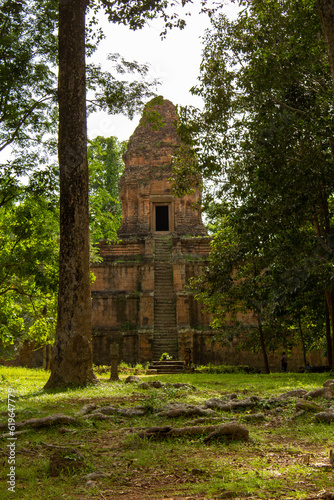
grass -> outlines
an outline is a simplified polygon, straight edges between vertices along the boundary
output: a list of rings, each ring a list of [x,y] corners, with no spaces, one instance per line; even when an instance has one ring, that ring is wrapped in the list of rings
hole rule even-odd
[[[312,412],[297,414],[294,399],[275,404],[271,398],[288,391],[301,388],[309,390],[321,387],[324,381],[332,376],[328,374],[308,374],[278,373],[269,375],[257,374],[220,374],[202,373],[150,376],[140,375],[143,381],[156,380],[167,383],[184,382],[194,387],[175,388],[171,386],[145,390],[134,384],[124,384],[125,373],[119,382],[108,383],[109,373],[99,373],[101,385],[58,391],[43,391],[49,374],[43,371],[0,366],[0,421],[6,422],[8,415],[8,388],[14,388],[16,421],[58,413],[73,416],[84,404],[94,402],[100,405],[125,406],[144,405],[148,412],[142,417],[125,417],[115,414],[108,421],[94,422],[87,420],[67,429],[75,431],[60,433],[58,427],[31,429],[17,439],[15,463],[16,481],[15,493],[7,490],[8,454],[7,439],[0,439],[0,462],[4,464],[0,472],[0,498],[75,500],[127,498],[131,500],[199,498],[305,499],[324,490],[334,492],[333,481],[334,471],[329,466],[329,450],[334,448],[334,425],[317,423]],[[237,420],[249,429],[251,439],[247,442],[230,442],[221,440],[205,443],[202,437],[182,437],[159,441],[143,440],[136,436],[135,429],[167,425],[175,427],[194,425],[195,418],[174,418],[158,417],[156,411],[168,402],[181,402],[189,404],[200,404],[212,397],[219,398],[234,392],[239,399],[254,395],[262,398],[256,408],[229,412],[216,412],[224,421]],[[58,477],[50,476],[50,459],[55,450],[45,445],[77,447],[86,459],[83,470],[65,473]],[[246,420],[245,415],[262,411],[264,419],[261,423]],[[87,473],[99,472],[105,474],[88,482]],[[317,401],[322,407],[328,407],[332,402]]]

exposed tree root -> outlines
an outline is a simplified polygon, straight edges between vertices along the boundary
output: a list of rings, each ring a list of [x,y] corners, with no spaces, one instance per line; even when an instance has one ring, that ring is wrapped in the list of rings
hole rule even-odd
[[[229,423],[217,425],[205,426],[191,426],[179,428],[174,428],[170,426],[158,427],[156,426],[137,433],[137,437],[144,438],[163,439],[171,437],[190,436],[199,435],[197,436],[208,435],[204,438],[204,442],[208,442],[212,439],[215,439],[221,436],[233,440],[242,440],[247,441],[249,438],[249,432],[246,427],[233,421]]]
[[[65,425],[78,424],[78,420],[70,416],[62,414],[55,414],[46,417],[38,418],[34,418],[26,420],[15,422],[15,429],[17,430],[26,427],[38,428],[43,427],[49,427],[57,425]],[[6,422],[0,424],[0,429],[4,429],[8,427],[8,425]]]

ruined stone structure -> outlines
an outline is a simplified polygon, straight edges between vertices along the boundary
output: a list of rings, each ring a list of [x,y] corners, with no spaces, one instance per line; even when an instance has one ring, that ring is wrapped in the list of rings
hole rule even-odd
[[[117,343],[121,360],[132,364],[158,360],[164,352],[178,359],[200,365],[207,364],[247,365],[263,369],[262,353],[252,353],[238,349],[237,341],[233,340],[227,346],[216,340],[209,326],[210,319],[191,293],[185,289],[190,277],[198,275],[206,264],[210,249],[210,240],[202,223],[200,213],[193,208],[194,203],[200,201],[200,191],[195,191],[192,195],[178,198],[173,195],[171,185],[172,159],[181,144],[174,123],[176,119],[175,106],[169,101],[157,98],[147,105],[139,125],[130,139],[124,158],[125,170],[120,183],[120,193],[123,215],[123,221],[119,231],[120,240],[116,245],[101,241],[99,247],[102,262],[93,266],[92,270],[97,279],[92,285],[93,327],[93,360],[95,364],[110,365],[110,345]],[[288,370],[296,370],[304,364],[301,349],[294,349],[289,358]],[[280,351],[268,354],[271,370],[280,370]],[[307,355],[312,365],[325,364],[325,360],[318,351]]]
[[[100,243],[100,254],[104,261],[92,268],[97,279],[92,286],[93,308],[93,339],[94,363],[99,364],[109,364],[109,345],[117,341],[120,346],[120,358],[131,363],[150,361],[158,359],[166,352],[175,358],[184,358],[185,349],[191,349],[195,356],[196,348],[195,331],[209,331],[209,319],[201,312],[201,308],[190,293],[184,290],[190,277],[199,273],[206,261],[210,250],[210,240],[203,225],[200,213],[192,207],[201,198],[198,190],[188,196],[177,198],[172,193],[170,178],[172,173],[172,159],[181,144],[175,127],[176,113],[174,105],[169,101],[157,97],[146,106],[139,125],[130,139],[124,158],[125,170],[120,182],[120,196],[122,205],[123,219],[119,232],[120,242],[116,244]]]

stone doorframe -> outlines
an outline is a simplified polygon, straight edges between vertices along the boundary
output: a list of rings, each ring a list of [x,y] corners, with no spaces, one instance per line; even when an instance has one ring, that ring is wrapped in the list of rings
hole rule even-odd
[[[165,232],[173,232],[175,229],[175,208],[174,197],[165,195],[150,195],[150,230],[154,233],[166,233],[163,231],[156,231],[156,206],[168,206],[169,227],[169,231]]]

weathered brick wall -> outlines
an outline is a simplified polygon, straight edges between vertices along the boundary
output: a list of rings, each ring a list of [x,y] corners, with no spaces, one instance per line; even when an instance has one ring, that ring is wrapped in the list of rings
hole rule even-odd
[[[114,341],[119,342],[121,346],[122,358],[127,362],[141,362],[152,361],[152,353],[154,325],[154,263],[155,253],[154,240],[149,236],[145,238],[126,239],[117,245],[100,244],[100,253],[103,258],[103,262],[92,267],[96,279],[92,286],[92,315],[94,346],[94,363],[104,364],[109,355],[109,344]],[[194,238],[175,236],[172,240],[172,254],[174,290],[176,294],[176,312],[177,326],[183,328],[208,328],[210,319],[208,314],[202,312],[202,307],[194,299],[193,295],[184,290],[190,276],[198,275],[205,264],[208,256],[210,238]]]
[[[102,296],[102,294],[93,294],[92,307],[92,316],[93,332],[99,329],[121,330],[122,331],[129,327],[138,328],[139,322],[139,296],[132,294],[116,294],[109,296]]]
[[[205,331],[201,331],[190,329],[184,329],[179,331],[179,350],[181,359],[185,357],[185,349],[190,348],[192,352],[192,361],[197,365],[207,365],[210,363],[216,365],[239,365],[252,367],[264,371],[264,365],[263,357],[261,352],[239,351],[237,342],[231,342],[227,346],[222,344],[219,340],[219,332]],[[288,370],[297,371],[304,366],[303,354],[300,348],[296,347],[289,353],[288,360]],[[281,371],[281,366],[280,359],[282,355],[282,351],[268,352],[268,357],[270,369],[275,372]],[[327,360],[320,351],[313,351],[307,354],[307,358],[312,366],[323,366],[327,364]]]
[[[93,363],[96,365],[110,365],[110,345],[115,342],[119,345],[119,351],[120,361],[124,361],[133,365],[138,362],[138,336],[137,331],[114,332],[110,334],[110,331],[100,331],[99,334],[95,334],[93,337]]]

